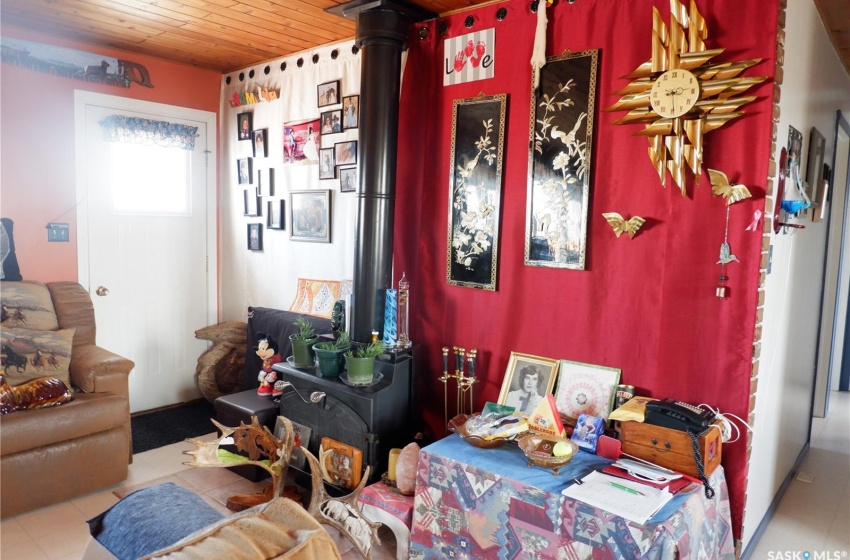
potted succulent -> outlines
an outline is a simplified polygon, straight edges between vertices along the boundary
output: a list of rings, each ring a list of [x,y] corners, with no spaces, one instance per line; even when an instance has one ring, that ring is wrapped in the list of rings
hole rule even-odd
[[[323,376],[330,377],[338,376],[342,371],[344,367],[344,355],[350,348],[350,337],[348,331],[342,331],[337,339],[332,341],[320,342],[314,345],[313,349],[318,359],[320,372]]]
[[[386,348],[382,341],[376,341],[357,348],[348,350],[345,355],[347,374],[348,381],[353,384],[370,384],[373,378],[374,366],[375,358],[385,352]]]
[[[289,337],[292,345],[293,357],[293,365],[298,368],[310,368],[314,366],[314,357],[313,346],[318,340],[314,327],[303,317],[299,317],[293,324],[299,329]]]

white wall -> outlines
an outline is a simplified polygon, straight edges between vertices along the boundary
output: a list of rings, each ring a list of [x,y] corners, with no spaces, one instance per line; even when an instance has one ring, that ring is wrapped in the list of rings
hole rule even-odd
[[[353,41],[330,45],[226,74],[222,77],[221,118],[220,266],[221,320],[245,320],[248,305],[288,309],[294,300],[298,278],[333,280],[349,280],[353,277],[355,221],[358,193],[339,193],[339,180],[318,180],[318,165],[283,165],[283,123],[319,117],[321,112],[342,106],[317,107],[317,85],[339,79],[341,97],[360,93],[360,55],[352,54]],[[271,200],[286,199],[286,230],[266,230],[266,203],[270,198],[263,198],[263,217],[243,217],[243,186],[237,183],[236,159],[252,156],[251,141],[237,141],[236,130],[237,114],[253,110],[253,127],[269,129],[269,158],[254,158],[254,170],[274,168],[276,175],[275,193]],[[289,197],[291,190],[330,189],[332,203],[331,244],[290,241],[291,223]],[[280,100],[232,108],[229,101],[233,93],[256,89],[258,85],[280,90]],[[263,252],[247,250],[247,223],[263,223]],[[321,148],[332,147],[335,142],[358,139],[358,130],[354,129],[321,137]],[[244,71],[245,81],[240,83],[237,75]],[[334,60],[330,56],[335,48],[339,56]],[[316,64],[311,61],[315,53],[320,57]],[[271,67],[268,76],[263,72],[265,65]],[[298,68],[297,58],[303,58],[303,66]],[[255,73],[253,80],[247,77],[252,68]],[[281,62],[286,62],[286,71],[280,71]],[[231,76],[230,86],[224,81]]]
[[[814,223],[807,217],[796,221],[805,225],[806,229],[775,235],[772,240],[772,269],[765,282],[765,301],[761,355],[755,413],[756,417],[749,470],[742,545],[747,546],[782,483],[808,439],[816,354],[827,231],[827,221]],[[803,174],[811,127],[816,127],[826,138],[827,151],[825,162],[832,162],[835,114],[840,109],[850,115],[850,80],[831,44],[812,0],[789,0],[787,5],[785,57],[775,160],[779,162],[779,149],[787,145],[789,124],[803,134]],[[844,202],[844,192],[833,192],[833,201]],[[768,212],[772,214],[773,200],[768,200]]]

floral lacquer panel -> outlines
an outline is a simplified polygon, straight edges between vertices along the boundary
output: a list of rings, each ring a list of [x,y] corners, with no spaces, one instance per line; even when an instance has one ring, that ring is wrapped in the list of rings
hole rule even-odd
[[[598,63],[598,49],[549,58],[541,70],[539,88],[532,96],[525,252],[525,265],[584,270],[585,266],[587,220],[590,180],[592,135],[595,111],[595,94]]]
[[[455,100],[453,106],[451,161],[448,219],[447,262],[446,268],[447,282],[452,285],[491,290],[496,290],[503,152],[507,94],[480,97]]]

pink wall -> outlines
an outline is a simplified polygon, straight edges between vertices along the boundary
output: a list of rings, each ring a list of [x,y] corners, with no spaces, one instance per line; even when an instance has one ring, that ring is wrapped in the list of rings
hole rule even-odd
[[[220,73],[170,62],[160,59],[76,42],[64,41],[6,26],[1,29],[3,36],[66,47],[137,62],[147,67],[154,89],[132,84],[130,88],[114,87],[54,76],[9,64],[2,64],[2,82],[0,86],[0,113],[2,117],[2,152],[0,156],[0,214],[14,221],[17,256],[24,279],[42,281],[77,280],[76,217],[74,90],[84,90],[219,113]],[[50,222],[70,223],[70,243],[48,243],[46,225]]]

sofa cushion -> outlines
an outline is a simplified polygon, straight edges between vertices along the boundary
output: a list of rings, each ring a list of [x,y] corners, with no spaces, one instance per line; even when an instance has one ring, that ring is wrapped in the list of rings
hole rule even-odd
[[[0,321],[4,327],[20,327],[39,330],[57,330],[59,326],[51,296],[47,286],[41,283],[30,281],[4,282],[0,283],[2,310]]]
[[[23,451],[67,441],[122,426],[127,422],[129,415],[129,403],[127,398],[108,393],[77,393],[72,401],[61,406],[35,410],[24,410],[11,414],[5,415],[0,423],[0,456],[6,456]],[[96,457],[91,458],[96,461]]]
[[[16,328],[2,327],[0,331],[0,339],[2,339],[3,369],[8,383],[13,387],[41,377],[56,377],[70,387],[69,366],[75,328],[53,331],[36,330],[27,328]]]

